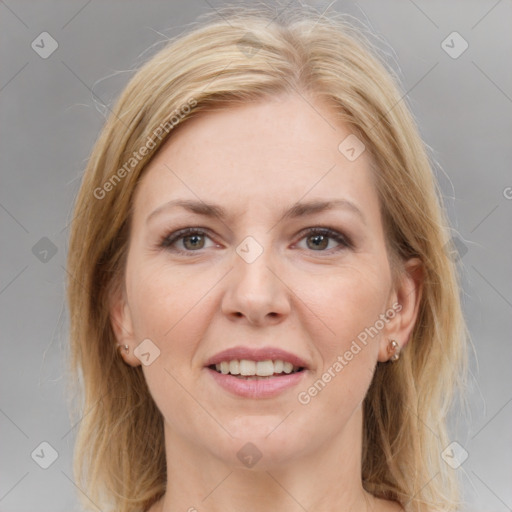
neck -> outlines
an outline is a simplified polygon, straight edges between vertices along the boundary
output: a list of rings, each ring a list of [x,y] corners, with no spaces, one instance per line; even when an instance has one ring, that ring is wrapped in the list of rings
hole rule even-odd
[[[338,510],[360,512],[375,510],[377,501],[363,489],[361,479],[361,445],[362,411],[358,408],[342,433],[311,453],[306,445],[292,460],[280,461],[275,456],[265,461],[265,447],[259,442],[264,456],[250,469],[231,465],[208,451],[207,447],[201,447],[177,434],[165,423],[165,434],[167,465],[167,493],[149,512],[175,512],[179,511],[200,512],[223,512],[241,510],[252,512],[275,510],[282,512],[301,512],[305,510],[326,511]]]

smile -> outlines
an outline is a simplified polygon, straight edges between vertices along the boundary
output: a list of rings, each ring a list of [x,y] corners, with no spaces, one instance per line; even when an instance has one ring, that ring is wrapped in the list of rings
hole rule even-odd
[[[233,396],[251,399],[269,399],[278,396],[286,390],[290,390],[299,385],[308,372],[302,367],[290,367],[291,363],[284,362],[280,360],[272,361],[231,360],[209,366],[205,369],[216,385]],[[271,370],[279,370],[282,363],[282,372],[274,372],[270,374]],[[239,374],[230,374],[232,363],[235,372]],[[260,363],[265,363],[259,369],[256,365]],[[225,373],[220,369],[223,363],[224,369]],[[264,373],[267,375],[260,375],[255,372]]]
[[[218,364],[210,365],[209,368],[225,375],[229,374],[242,379],[251,380],[255,380],[261,378],[268,378],[291,374],[303,371],[303,367],[295,366],[290,362],[281,360],[272,360],[256,361],[245,359],[235,359],[228,361],[223,361]]]

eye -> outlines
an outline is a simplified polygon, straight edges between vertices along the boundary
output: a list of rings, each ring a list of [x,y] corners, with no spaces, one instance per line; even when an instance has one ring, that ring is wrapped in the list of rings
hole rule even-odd
[[[307,248],[317,252],[337,252],[337,251],[354,247],[350,239],[344,235],[336,231],[329,228],[315,227],[307,230],[303,235],[304,235],[301,240],[306,239]],[[330,240],[338,243],[337,247],[332,247],[328,249]]]
[[[163,238],[159,245],[164,248],[170,251],[180,253],[191,253],[205,248],[205,239],[209,237],[206,231],[196,228],[187,228],[175,232],[168,235]],[[175,247],[175,245],[180,245],[176,243],[181,241],[182,247]]]
[[[162,238],[159,244],[160,247],[172,252],[190,255],[203,249],[208,248],[205,244],[206,239],[211,239],[207,230],[196,228],[186,228],[174,232]],[[310,228],[302,233],[300,240],[307,239],[306,248],[318,252],[334,252],[353,247],[351,240],[346,236],[330,228],[322,227]],[[335,241],[338,245],[334,247],[329,247],[331,241]]]

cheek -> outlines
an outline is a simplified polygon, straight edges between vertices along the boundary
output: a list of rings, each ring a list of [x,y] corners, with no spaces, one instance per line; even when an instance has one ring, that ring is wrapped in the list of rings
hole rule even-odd
[[[317,329],[317,335],[312,339],[321,361],[321,367],[315,369],[315,374],[306,387],[300,389],[297,398],[298,402],[308,408],[308,413],[320,423],[329,424],[333,432],[341,428],[364,399],[372,380],[378,355],[381,332],[375,328],[380,316],[385,313],[387,293],[385,274],[377,280],[378,270],[347,268],[325,280],[325,294],[317,293],[309,295],[308,300],[316,305],[310,308],[318,313],[327,328]]]
[[[211,299],[207,292],[213,288],[218,279],[217,274],[210,272],[188,272],[178,267],[171,268],[163,262],[146,262],[142,265],[133,260],[133,265],[128,267],[128,297],[131,309],[134,332],[138,339],[149,338],[156,343],[163,355],[172,352],[173,360],[190,358],[206,327],[201,323],[207,323],[207,316],[202,314]]]
[[[315,368],[314,374],[306,385],[297,390],[296,398],[300,411],[311,420],[305,427],[305,435],[317,435],[320,428],[326,436],[333,436],[346,426],[352,416],[359,408],[364,400],[373,377],[379,349],[379,335],[371,336],[364,330],[372,326],[383,312],[384,296],[383,290],[373,287],[374,279],[368,278],[368,274],[355,271],[338,276],[336,280],[329,280],[328,292],[331,299],[321,301],[321,296],[317,295],[318,307],[314,310],[322,313],[322,318],[331,330],[322,329],[322,334],[314,337],[314,344],[321,361],[321,367]]]
[[[136,266],[134,260],[127,285],[134,332],[139,341],[148,338],[157,346],[160,352],[158,358],[150,365],[142,367],[151,394],[169,424],[173,425],[176,430],[182,429],[182,421],[169,411],[175,410],[186,411],[190,421],[197,412],[191,404],[187,394],[183,392],[183,386],[190,390],[191,366],[196,363],[194,357],[208,327],[209,320],[206,314],[203,314],[212,298],[206,293],[219,280],[208,277],[205,272],[195,278],[191,275],[185,275],[181,269],[172,268],[161,262],[146,262],[142,265]]]
[[[322,381],[317,388],[321,390],[322,397],[317,404],[329,404],[338,410],[351,411],[362,402],[371,383],[377,360],[383,325],[382,316],[385,312],[391,283],[390,272],[384,261],[378,263],[344,268],[338,275],[336,279],[330,280],[329,295],[337,299],[325,304],[329,317],[329,322],[335,332],[334,336],[326,337],[327,342],[323,346],[323,356],[324,367],[320,377]],[[311,393],[321,393],[315,390]]]
[[[318,316],[322,321],[323,327],[316,332],[322,333],[322,352],[331,359],[340,353],[348,349],[352,341],[378,321],[380,315],[385,312],[389,289],[389,275],[384,267],[368,265],[364,266],[344,266],[322,278],[314,279],[315,286],[303,287],[309,291],[304,293],[304,301],[312,311],[318,312]],[[324,361],[329,363],[333,361]]]

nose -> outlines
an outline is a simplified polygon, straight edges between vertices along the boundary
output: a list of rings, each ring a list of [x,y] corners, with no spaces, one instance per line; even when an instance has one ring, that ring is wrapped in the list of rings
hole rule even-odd
[[[289,315],[291,307],[290,302],[291,291],[286,284],[283,274],[280,270],[270,249],[264,247],[262,253],[253,261],[243,258],[243,252],[234,254],[234,267],[228,277],[227,288],[222,301],[222,310],[224,314],[234,321],[247,323],[259,326],[280,323]]]

